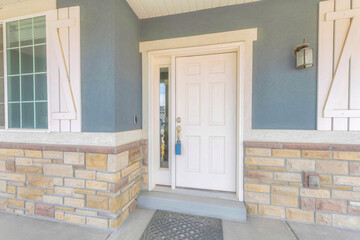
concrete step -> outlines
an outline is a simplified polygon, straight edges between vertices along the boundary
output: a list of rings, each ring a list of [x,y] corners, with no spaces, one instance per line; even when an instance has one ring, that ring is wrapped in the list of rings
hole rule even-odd
[[[215,198],[182,194],[168,192],[148,191],[146,192],[141,192],[138,198],[137,206],[141,208],[157,210],[162,210],[195,215],[209,217],[220,218],[224,220],[239,222],[246,222],[246,209],[244,203],[239,201]]]

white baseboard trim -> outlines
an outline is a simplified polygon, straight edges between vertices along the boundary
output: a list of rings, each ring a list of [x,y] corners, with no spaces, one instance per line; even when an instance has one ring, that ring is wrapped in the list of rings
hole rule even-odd
[[[304,143],[316,143],[339,144],[360,144],[360,131],[328,131],[306,130],[248,130],[244,132],[244,141],[275,142],[281,142]]]
[[[55,132],[34,132],[6,131],[2,131],[0,135],[0,142],[19,143],[46,144],[63,145],[70,145],[93,146],[101,146],[114,147],[123,145],[141,140],[147,138],[145,135],[143,130],[132,130],[134,131],[129,131],[113,133],[77,133]]]

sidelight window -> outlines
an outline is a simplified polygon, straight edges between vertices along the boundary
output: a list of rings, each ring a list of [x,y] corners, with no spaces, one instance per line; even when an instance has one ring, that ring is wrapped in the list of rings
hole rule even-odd
[[[169,151],[168,153],[169,145],[169,69],[167,68],[160,68],[160,168],[168,168],[169,166]]]

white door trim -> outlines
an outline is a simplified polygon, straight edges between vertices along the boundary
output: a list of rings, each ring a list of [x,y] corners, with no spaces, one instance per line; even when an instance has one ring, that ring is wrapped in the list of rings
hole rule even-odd
[[[156,182],[156,171],[157,167],[155,159],[158,154],[159,148],[156,148],[155,140],[158,133],[156,129],[157,122],[155,118],[159,109],[154,103],[155,97],[154,92],[155,84],[153,70],[155,66],[155,57],[166,56],[172,58],[170,71],[171,77],[170,81],[173,82],[175,75],[175,57],[207,54],[231,52],[237,52],[237,117],[237,158],[236,191],[237,197],[239,201],[243,201],[243,135],[244,131],[251,129],[252,88],[253,42],[257,40],[257,29],[249,29],[243,30],[181,38],[161,40],[140,43],[140,50],[142,54],[143,72],[143,128],[148,131],[148,148],[149,154],[148,169],[149,173],[148,182],[148,190],[154,189]],[[172,155],[170,165],[171,167],[172,187],[175,188],[175,171],[173,162],[175,159]],[[170,152],[174,156],[174,149],[175,138],[170,134]],[[170,117],[170,133],[174,130],[175,123],[172,111]],[[174,103],[175,102],[171,101],[171,110]],[[173,91],[172,87],[169,88]]]

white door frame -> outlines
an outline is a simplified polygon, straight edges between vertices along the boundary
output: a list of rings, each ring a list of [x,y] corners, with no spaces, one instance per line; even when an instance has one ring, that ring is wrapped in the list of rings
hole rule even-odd
[[[148,131],[148,190],[153,190],[156,184],[156,172],[158,168],[158,158],[160,150],[158,140],[159,136],[159,118],[158,95],[156,90],[157,82],[154,78],[155,58],[164,57],[168,57],[171,59],[170,78],[170,92],[171,97],[170,106],[169,132],[170,146],[170,156],[171,186],[175,189],[175,154],[174,150],[175,142],[175,137],[170,133],[175,133],[175,106],[174,102],[175,98],[175,57],[232,52],[237,52],[237,134],[236,185],[236,192],[238,201],[243,201],[243,181],[244,177],[243,158],[243,134],[245,130],[251,130],[252,88],[253,42],[257,40],[257,29],[242,30],[180,38],[153,41],[140,43],[140,52],[142,53],[143,71],[143,128]]]

